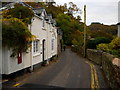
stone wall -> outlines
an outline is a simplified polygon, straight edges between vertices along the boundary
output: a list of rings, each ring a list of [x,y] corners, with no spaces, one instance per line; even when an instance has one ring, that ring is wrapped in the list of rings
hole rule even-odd
[[[87,58],[92,61],[101,66],[102,66],[102,69],[109,83],[109,86],[112,88],[120,88],[120,59],[115,57],[115,56],[112,55],[105,52],[103,52],[91,49],[88,49],[87,52]]]
[[[99,65],[102,65],[102,59],[101,61],[102,57],[102,52],[100,51],[95,50],[91,49],[88,49],[87,52],[87,58],[92,61]]]

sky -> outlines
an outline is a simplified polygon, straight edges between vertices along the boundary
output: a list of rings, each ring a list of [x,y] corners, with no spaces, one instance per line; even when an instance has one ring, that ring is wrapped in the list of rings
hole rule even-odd
[[[98,0],[100,1],[96,0],[53,0],[57,3],[56,4],[60,5],[64,5],[64,3],[68,3],[71,2],[75,3],[78,7],[79,8],[82,10],[82,14],[78,14],[81,16],[82,20],[83,21],[84,21],[84,17],[83,17],[84,15],[83,13],[84,7],[85,4],[87,7],[87,25],[90,25],[92,21],[93,22],[98,22],[108,25],[117,24],[118,22],[118,3],[120,0]]]

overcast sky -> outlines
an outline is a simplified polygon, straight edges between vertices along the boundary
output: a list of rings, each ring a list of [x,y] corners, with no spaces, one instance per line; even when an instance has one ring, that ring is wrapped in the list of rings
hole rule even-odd
[[[56,4],[63,5],[65,3],[72,2],[74,3],[83,11],[84,5],[87,5],[87,25],[90,25],[92,21],[93,22],[98,22],[108,25],[114,24],[118,23],[118,3],[120,0],[99,0],[101,1],[93,0],[55,0]],[[84,20],[83,15],[83,13],[80,15],[82,17],[82,21]]]

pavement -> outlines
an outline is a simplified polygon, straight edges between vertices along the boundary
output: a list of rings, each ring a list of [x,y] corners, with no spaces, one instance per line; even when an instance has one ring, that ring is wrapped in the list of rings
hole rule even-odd
[[[108,88],[107,82],[105,80],[104,75],[103,77],[102,71],[99,66],[94,65],[93,63],[82,57],[73,52],[72,52],[70,48],[67,48],[66,50],[62,52],[62,53],[57,61],[47,66],[41,68],[29,74],[27,74],[23,76],[19,78],[18,78],[16,82],[11,84],[10,83],[6,84],[6,83],[3,84],[3,88],[24,88],[28,89],[31,88],[92,88],[94,90],[96,88]]]

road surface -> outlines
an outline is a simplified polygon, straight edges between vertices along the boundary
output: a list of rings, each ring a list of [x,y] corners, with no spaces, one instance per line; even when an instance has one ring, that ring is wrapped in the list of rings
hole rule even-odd
[[[49,65],[41,69],[34,72],[31,73],[33,74],[28,74],[28,76],[21,80],[17,82],[13,85],[13,87],[28,88],[107,88],[107,85],[104,79],[100,69],[98,66],[96,66],[90,62],[76,54],[77,53],[72,52],[70,48],[68,48],[64,51],[63,51],[59,58],[59,60],[55,63]]]

